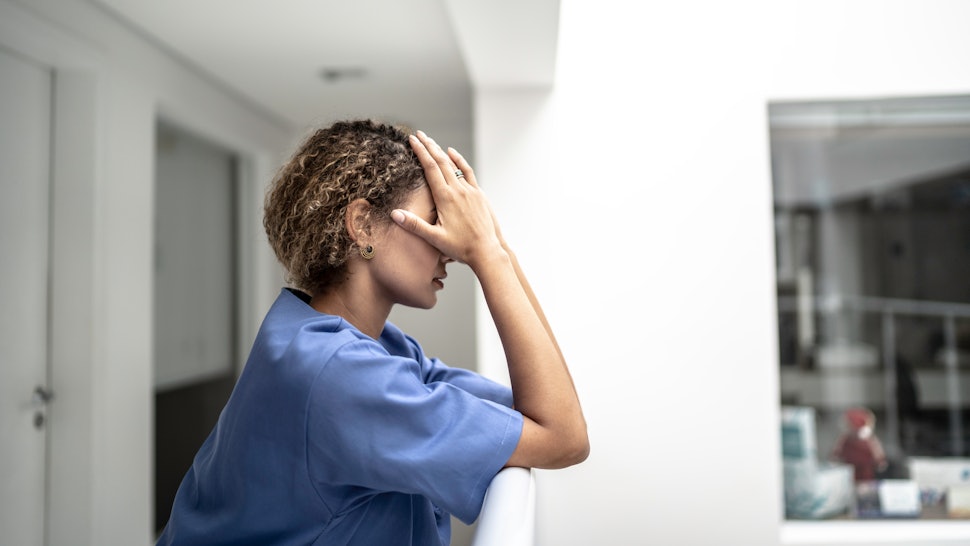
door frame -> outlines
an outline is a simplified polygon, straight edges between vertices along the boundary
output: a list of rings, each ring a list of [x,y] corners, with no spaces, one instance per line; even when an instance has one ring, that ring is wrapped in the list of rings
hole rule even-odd
[[[93,432],[96,422],[94,411],[94,382],[97,375],[95,363],[95,264],[96,256],[95,209],[97,140],[96,127],[97,77],[89,72],[60,69],[54,67],[53,141],[51,189],[51,268],[49,336],[50,342],[50,384],[56,398],[51,407],[48,448],[47,535],[50,544],[59,544],[77,537],[93,537],[94,515],[91,492],[95,486]]]

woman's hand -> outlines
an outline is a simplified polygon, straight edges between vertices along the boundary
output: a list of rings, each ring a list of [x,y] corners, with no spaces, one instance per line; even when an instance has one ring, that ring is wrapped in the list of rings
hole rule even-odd
[[[432,139],[419,130],[417,134],[410,137],[410,143],[422,166],[437,210],[438,220],[436,224],[430,224],[406,210],[398,209],[392,212],[391,217],[405,229],[421,237],[451,259],[468,264],[475,271],[482,264],[493,258],[502,256],[505,251],[490,207],[484,193],[478,185],[472,168],[458,152],[450,148],[447,153]]]
[[[474,172],[462,156],[452,149],[446,153],[431,139],[420,132],[411,138],[411,144],[423,168],[438,212],[438,222],[433,225],[404,210],[393,210],[392,217],[399,225],[423,238],[449,258],[468,264],[476,274],[506,354],[515,407],[523,416],[523,429],[516,448],[505,466],[559,468],[578,463],[588,456],[589,444],[585,420],[573,382],[552,331],[533,292],[512,251],[505,246],[490,207],[475,178]]]

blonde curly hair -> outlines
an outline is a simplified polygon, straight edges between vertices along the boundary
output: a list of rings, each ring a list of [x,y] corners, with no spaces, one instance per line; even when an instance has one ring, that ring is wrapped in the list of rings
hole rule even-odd
[[[409,131],[401,127],[370,120],[339,121],[316,131],[303,141],[289,161],[281,167],[268,190],[265,202],[263,224],[274,252],[288,273],[288,282],[311,295],[322,293],[345,280],[348,258],[358,249],[345,228],[345,212],[351,202],[363,198],[371,204],[371,219],[378,225],[388,224],[390,212],[403,204],[411,192],[426,183],[423,170],[408,142]]]

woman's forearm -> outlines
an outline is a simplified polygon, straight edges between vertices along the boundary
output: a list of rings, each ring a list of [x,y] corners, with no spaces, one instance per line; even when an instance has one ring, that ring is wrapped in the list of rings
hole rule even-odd
[[[518,280],[526,294],[536,314],[542,323],[547,334],[555,347],[559,357],[565,369],[567,374],[572,382],[563,354],[553,331],[531,286],[522,270],[518,258],[503,239],[502,244],[510,258]]]
[[[476,272],[505,351],[516,409],[522,413],[525,419],[520,445],[509,461],[510,466],[531,466],[549,468],[558,468],[581,462],[588,454],[588,440],[585,422],[573,382],[554,336],[535,296],[513,253],[504,244],[505,253],[476,268]]]

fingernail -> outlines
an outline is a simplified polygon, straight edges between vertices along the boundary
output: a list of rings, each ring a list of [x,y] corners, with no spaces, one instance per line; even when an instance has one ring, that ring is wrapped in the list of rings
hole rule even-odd
[[[391,212],[390,216],[396,223],[400,224],[405,221],[405,214],[400,210],[395,209]]]

